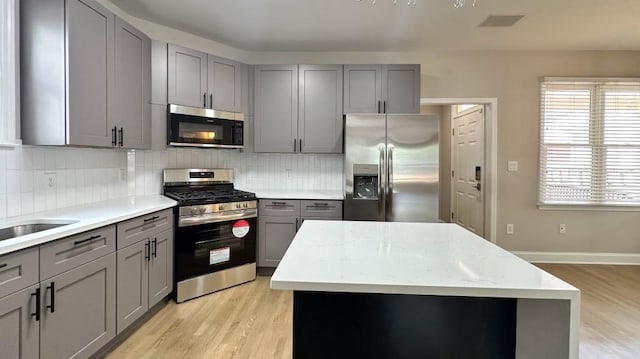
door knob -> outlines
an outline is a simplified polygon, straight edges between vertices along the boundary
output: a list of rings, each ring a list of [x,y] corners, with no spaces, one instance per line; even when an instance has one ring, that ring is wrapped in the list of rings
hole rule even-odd
[[[476,190],[480,191],[481,189],[481,183],[479,182],[478,181],[474,187],[475,189],[476,187]]]

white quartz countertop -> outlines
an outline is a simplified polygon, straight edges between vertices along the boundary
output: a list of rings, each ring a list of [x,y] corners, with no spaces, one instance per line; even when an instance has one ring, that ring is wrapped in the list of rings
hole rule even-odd
[[[302,225],[271,279],[271,288],[287,290],[407,294],[488,297],[563,299],[577,300],[580,295],[578,289],[455,224],[433,223],[354,222],[346,221],[315,221],[307,220]]]
[[[344,195],[342,190],[313,190],[291,189],[257,189],[251,191],[255,193],[257,198],[266,199],[299,199],[303,200],[307,199],[314,200],[344,200]]]
[[[0,228],[8,227],[19,224],[26,224],[42,220],[55,223],[75,222],[70,224],[47,230],[6,240],[0,241],[0,255],[53,241],[61,238],[151,213],[176,206],[176,202],[166,197],[159,195],[151,196],[132,196],[80,206],[41,212],[23,216],[14,217],[0,221]]]

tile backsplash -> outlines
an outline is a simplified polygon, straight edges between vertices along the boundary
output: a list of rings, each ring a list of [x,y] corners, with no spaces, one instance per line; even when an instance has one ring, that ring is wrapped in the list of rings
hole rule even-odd
[[[19,146],[11,148],[0,148],[0,219],[89,203],[132,195],[143,195],[160,194],[162,185],[162,170],[166,168],[235,168],[235,184],[237,188],[252,191],[263,189],[330,190],[342,191],[343,182],[343,156],[319,154],[266,154],[242,153],[236,150],[185,148],[171,148],[160,151],[150,151],[33,146]]]

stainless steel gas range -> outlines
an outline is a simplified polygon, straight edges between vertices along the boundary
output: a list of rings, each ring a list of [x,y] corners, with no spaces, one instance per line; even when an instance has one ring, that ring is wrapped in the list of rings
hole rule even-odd
[[[164,195],[177,201],[178,205],[174,210],[176,227],[175,238],[175,298],[178,303],[203,295],[253,280],[256,276],[257,203],[255,194],[235,189],[233,183],[233,169],[164,169]]]

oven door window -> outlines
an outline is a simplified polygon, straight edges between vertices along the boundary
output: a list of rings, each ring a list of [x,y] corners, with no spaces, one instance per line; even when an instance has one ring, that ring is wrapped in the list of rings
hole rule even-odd
[[[229,145],[233,145],[233,133],[235,121],[231,120],[204,118],[195,117],[171,114],[171,133],[173,142],[183,143],[206,144]]]
[[[176,255],[176,276],[178,281],[250,263],[255,263],[256,255],[256,232],[257,222],[255,218],[241,220],[185,227],[178,227],[175,239]]]

